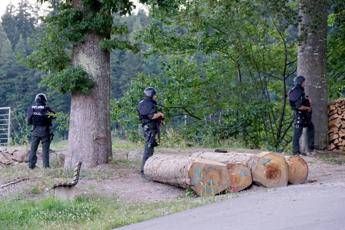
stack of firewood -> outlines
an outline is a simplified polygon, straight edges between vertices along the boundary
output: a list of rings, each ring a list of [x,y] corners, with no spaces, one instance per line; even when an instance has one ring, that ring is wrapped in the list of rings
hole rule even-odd
[[[284,186],[291,184],[300,184],[306,182],[308,174],[308,166],[304,159],[298,156],[285,156],[281,154],[269,152],[263,152],[259,154],[229,152],[225,153],[209,152],[197,152],[189,155],[175,154],[157,154],[148,159],[145,165],[144,170],[146,177],[152,180],[173,185],[184,188],[190,188],[196,192],[199,196],[214,195],[224,192],[238,192],[247,188],[254,183],[269,188]]]
[[[329,130],[328,134],[329,136],[329,144],[328,149],[331,151],[339,150],[341,151],[345,151],[345,99],[339,99],[329,104]]]

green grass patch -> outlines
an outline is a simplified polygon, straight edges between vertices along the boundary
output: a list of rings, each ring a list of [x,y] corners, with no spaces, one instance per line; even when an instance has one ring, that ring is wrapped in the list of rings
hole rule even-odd
[[[317,155],[317,158],[321,160],[331,164],[335,164],[340,165],[345,164],[345,154],[331,153],[322,153]]]
[[[112,149],[114,150],[119,149],[130,150],[134,150],[142,147],[140,142],[137,143],[129,141],[130,140],[126,140],[115,138],[113,138],[112,141]]]
[[[59,151],[67,149],[68,145],[68,141],[67,140],[63,140],[57,141],[53,140],[51,144],[51,149],[54,149],[55,151]]]
[[[190,198],[188,197],[168,202],[138,203],[125,203],[115,199],[95,197],[80,197],[72,201],[62,201],[51,197],[40,200],[10,200],[0,202],[0,226],[6,226],[6,229],[98,229],[111,229],[122,226],[147,220],[152,218],[177,212],[215,201],[215,197],[205,198]]]

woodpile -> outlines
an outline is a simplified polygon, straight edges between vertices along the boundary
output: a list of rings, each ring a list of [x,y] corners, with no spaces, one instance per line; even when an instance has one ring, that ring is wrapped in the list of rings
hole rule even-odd
[[[340,99],[330,103],[328,107],[329,117],[329,130],[328,128],[329,143],[328,150],[333,151],[345,151],[345,99]]]
[[[307,164],[302,158],[297,156],[285,157],[281,154],[269,152],[263,152],[259,154],[248,153],[222,152],[198,152],[189,155],[169,154],[158,154],[153,156],[147,160],[144,169],[145,176],[152,180],[173,185],[184,188],[190,188],[196,192],[199,196],[214,195],[224,192],[238,192],[250,187],[253,183],[270,188],[285,186],[289,183],[292,184],[299,184],[303,183],[307,180],[308,172],[308,168]]]

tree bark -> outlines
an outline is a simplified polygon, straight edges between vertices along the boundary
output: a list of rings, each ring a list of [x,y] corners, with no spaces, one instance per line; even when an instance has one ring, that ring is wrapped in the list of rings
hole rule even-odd
[[[103,163],[107,163],[112,156],[111,147],[110,114],[110,52],[100,49],[100,41],[104,38],[90,31],[85,37],[82,43],[77,44],[73,47],[72,62],[74,66],[81,66],[95,82],[95,86],[88,95],[77,93],[72,93],[71,103],[70,120],[68,143],[68,154],[65,161],[65,168],[71,168],[79,161],[83,162],[84,167],[93,167]],[[82,9],[81,0],[72,0],[74,8]]]
[[[328,96],[325,72],[326,64],[326,50],[327,28],[327,0],[300,0],[299,5],[299,38],[298,55],[297,74],[306,77],[306,87],[305,85],[306,94],[311,99],[313,112],[312,120],[315,126],[315,149],[325,149],[327,146],[327,120],[327,108]]]
[[[152,180],[173,185],[179,187],[186,188],[190,186],[190,181],[188,173],[192,164],[192,159],[188,157],[182,155],[164,154],[166,155],[160,154],[156,154],[149,158],[146,162],[144,168],[144,174]]]

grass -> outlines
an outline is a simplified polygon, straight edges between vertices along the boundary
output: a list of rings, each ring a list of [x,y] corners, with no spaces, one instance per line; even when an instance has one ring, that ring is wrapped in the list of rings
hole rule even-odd
[[[60,166],[55,166],[49,169],[37,168],[33,170],[28,169],[27,164],[20,164],[15,166],[5,167],[0,167],[1,181],[11,180],[18,177],[30,177],[30,186],[26,186],[22,192],[15,191],[13,195],[7,196],[6,200],[0,201],[0,226],[6,226],[5,229],[111,229],[122,226],[181,211],[233,196],[228,194],[215,197],[203,198],[196,198],[192,190],[187,190],[184,197],[171,201],[144,203],[127,203],[116,198],[102,197],[96,195],[80,197],[73,201],[63,201],[50,197],[47,198],[45,191],[58,181],[69,179],[72,177],[72,172],[67,172]],[[139,168],[139,163],[126,160],[115,160],[105,166],[88,169],[83,168],[81,172],[81,178],[101,180],[111,178],[115,176],[135,170]],[[129,151],[142,149],[143,145],[121,140],[113,140],[113,147],[114,151]],[[57,150],[61,150],[66,149],[67,142],[58,142],[53,144],[52,149]]]
[[[345,154],[333,153],[322,153],[317,155],[317,158],[328,163],[333,164],[340,165],[345,164]]]
[[[0,226],[6,226],[6,229],[98,229],[110,229],[147,220],[152,218],[177,212],[212,202],[216,200],[214,197],[206,198],[192,198],[186,197],[175,201],[165,202],[141,203],[126,203],[115,199],[96,197],[79,197],[73,201],[63,201],[50,197],[39,200],[9,200],[0,202]]]
[[[112,149],[115,150],[121,149],[124,150],[134,150],[142,148],[142,144],[141,143],[137,143],[131,142],[127,140],[117,139],[119,138],[113,138],[112,141]]]

